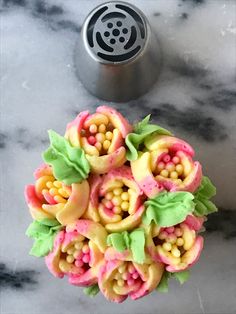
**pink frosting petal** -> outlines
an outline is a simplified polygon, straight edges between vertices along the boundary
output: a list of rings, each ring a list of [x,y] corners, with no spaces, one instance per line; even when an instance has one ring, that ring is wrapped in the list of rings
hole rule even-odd
[[[197,217],[193,215],[189,215],[185,218],[187,219],[183,222],[185,223],[192,229],[196,231],[199,231],[202,227],[205,220],[205,217]]]
[[[103,105],[105,106],[99,106],[96,111],[96,112],[101,113],[109,117],[115,127],[119,129],[124,139],[126,137],[128,133],[132,132],[132,127],[128,122],[118,111],[113,108]]]

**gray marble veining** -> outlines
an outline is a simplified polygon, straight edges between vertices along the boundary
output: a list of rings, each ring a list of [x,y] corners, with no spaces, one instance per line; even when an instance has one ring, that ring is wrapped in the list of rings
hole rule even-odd
[[[24,231],[31,220],[24,201],[23,192],[24,185],[33,181],[32,172],[42,161],[40,155],[42,151],[46,149],[48,142],[46,129],[52,128],[63,135],[67,121],[72,120],[78,112],[87,108],[92,110],[103,102],[88,94],[76,77],[73,62],[73,49],[84,18],[93,7],[104,1],[70,0],[2,0],[0,9],[1,27],[1,64],[0,101],[1,110],[0,123],[0,151],[1,161],[0,178],[1,182],[0,199],[1,238],[0,263],[0,314],[41,314],[80,313],[97,314],[116,313],[155,314],[191,314],[195,313],[220,314],[230,314],[236,312],[236,259],[235,255],[236,219],[236,195],[236,58],[236,1],[206,0],[141,0],[129,1],[143,10],[159,38],[164,54],[164,62],[162,72],[158,82],[152,90],[141,98],[126,104],[111,104],[125,114],[131,120],[137,120],[151,112],[154,121],[171,130],[178,136],[184,138],[191,143],[196,150],[196,157],[201,161],[205,173],[211,177],[218,189],[216,200],[217,205],[226,211],[214,215],[208,220],[205,248],[199,263],[193,268],[191,278],[187,284],[178,288],[177,283],[172,283],[170,293],[166,295],[154,293],[144,299],[133,302],[128,301],[120,305],[114,305],[105,301],[101,295],[91,300],[82,294],[82,290],[68,285],[65,280],[54,279],[47,271],[43,261],[27,256],[32,242],[24,236]]]

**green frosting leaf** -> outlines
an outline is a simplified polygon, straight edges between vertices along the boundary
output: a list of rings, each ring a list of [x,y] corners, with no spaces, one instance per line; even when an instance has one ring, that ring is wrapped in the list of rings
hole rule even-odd
[[[168,291],[169,280],[171,277],[171,275],[172,273],[165,271],[162,276],[161,280],[156,289],[159,292],[163,293],[167,293]]]
[[[130,233],[129,238],[130,236],[130,248],[133,255],[134,261],[141,264],[142,263],[144,262],[145,258],[145,253],[144,249],[145,245],[145,237],[144,230],[140,228],[138,229],[136,229]]]
[[[216,194],[216,189],[208,177],[204,176],[203,175],[202,181],[200,186],[194,195],[194,200],[195,206],[194,215],[199,216],[197,217],[204,216],[205,216],[218,210],[214,203],[209,200],[212,197]]]
[[[91,297],[93,297],[97,295],[100,291],[100,290],[97,284],[94,285],[89,287],[84,288],[83,291],[85,294]]]
[[[26,231],[26,235],[31,238],[37,238],[41,233],[41,235],[46,234],[44,235],[48,234],[49,229],[47,225],[41,224],[37,221],[33,221],[35,222],[31,223]]]
[[[60,226],[59,222],[55,219],[51,219],[45,218],[41,220],[40,219],[40,224],[43,225],[47,226],[52,227]]]
[[[85,156],[83,149],[79,148],[72,147],[68,140],[58,134],[52,130],[49,130],[50,147],[43,154],[43,158],[45,162],[53,167],[53,173],[57,180],[64,182],[66,185],[70,185],[73,183],[79,183],[83,180],[87,178],[90,170],[90,166]]]
[[[62,227],[56,219],[44,219],[40,221],[33,221],[33,223],[31,223],[26,231],[26,235],[29,237],[34,239],[35,241],[32,248],[30,252],[30,255],[35,255],[33,256],[39,257],[46,256],[53,248],[54,239],[58,231],[62,229]]]
[[[172,135],[169,131],[157,125],[153,124],[149,124],[149,122],[151,115],[147,115],[141,122],[137,123],[134,127],[134,133],[129,133],[126,137],[125,141],[128,148],[126,155],[126,158],[131,161],[137,159],[138,157],[138,151],[140,146],[148,136],[155,132],[156,133],[162,135]]]
[[[41,240],[39,239],[34,242],[33,246],[30,251],[29,254],[37,257],[42,257],[47,255],[53,248],[53,242],[54,238],[52,238],[52,241],[46,238]]]
[[[129,232],[125,231],[121,233],[113,233],[109,235],[108,235],[107,239],[107,243],[109,246],[113,246],[118,252],[122,252],[126,249],[129,248],[129,238],[128,233]]]
[[[156,289],[159,292],[164,293],[168,292],[169,279],[174,278],[181,284],[185,283],[189,278],[190,277],[190,273],[189,270],[184,270],[186,271],[172,273],[170,272],[165,271],[163,274],[162,278],[159,284]]]
[[[113,246],[117,251],[122,252],[126,249],[130,249],[133,255],[134,261],[141,264],[144,262],[145,258],[145,253],[144,249],[145,245],[145,236],[144,229],[140,228],[138,228],[129,233],[126,231],[119,233],[113,233],[108,235],[107,239],[107,243],[109,246]]]
[[[190,273],[189,270],[184,270],[186,271],[177,272],[173,273],[173,277],[181,283],[179,284],[182,284],[186,282],[189,278],[190,277]]]
[[[147,207],[142,219],[144,224],[149,225],[153,221],[158,225],[162,227],[169,227],[175,225],[184,221],[187,215],[193,212],[195,205],[193,201],[194,197],[192,193],[180,191],[178,192],[165,192],[161,193],[154,198],[150,199],[144,203]]]

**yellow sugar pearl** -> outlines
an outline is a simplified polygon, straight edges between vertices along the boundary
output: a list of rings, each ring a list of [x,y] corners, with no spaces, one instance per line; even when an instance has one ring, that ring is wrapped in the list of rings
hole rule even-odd
[[[128,193],[131,194],[132,194],[132,189],[128,189]]]
[[[120,273],[117,272],[114,277],[114,279],[119,280],[121,278]]]
[[[97,141],[101,143],[103,143],[105,140],[105,135],[102,133],[97,133],[95,136]]]
[[[177,237],[178,237],[182,236],[183,232],[182,232],[181,228],[175,228],[175,231],[174,232]]]
[[[116,214],[120,214],[121,212],[121,207],[120,206],[117,206],[113,207],[113,212]]]
[[[183,166],[181,164],[177,164],[176,167],[176,171],[180,176],[183,172]]]
[[[124,286],[124,280],[123,279],[119,279],[118,281],[117,279],[117,285],[121,287]]]
[[[78,250],[74,252],[73,255],[73,256],[76,260],[77,258],[80,254],[80,251]]]
[[[119,195],[123,192],[123,189],[121,188],[115,188],[113,191],[114,195],[118,196]]]
[[[119,187],[120,188],[124,186],[122,185],[124,185],[122,181],[118,180],[114,180],[116,181],[114,182],[117,189]]]
[[[122,211],[123,210],[125,211],[129,209],[129,202],[125,201],[124,200],[121,204]]]
[[[103,147],[105,150],[109,150],[108,149],[110,146],[111,142],[109,140],[105,140],[103,143]]]
[[[42,194],[47,193],[48,193],[48,189],[43,189],[42,192]]]
[[[58,188],[59,195],[60,193],[62,197],[67,198],[70,196],[68,194],[64,189],[60,188],[59,190]]]
[[[160,174],[162,176],[166,178],[168,177],[169,173],[169,171],[165,169],[161,171]]]
[[[178,177],[178,173],[176,171],[172,171],[170,174],[170,178],[175,179],[179,178]]]
[[[112,199],[114,195],[113,196],[113,192],[109,192],[107,193],[106,193],[105,197],[107,200],[111,200]]]
[[[75,250],[74,251],[74,247],[70,247],[67,251],[68,254],[71,255],[73,254]]]
[[[102,199],[102,202],[104,204],[105,207],[109,207],[109,205],[108,204],[111,202],[105,198]],[[108,205],[108,206],[107,205]]]
[[[159,234],[158,238],[161,240],[162,240],[166,239],[168,235],[167,232],[163,231]]]
[[[123,192],[121,195],[121,199],[125,201],[129,200],[129,193],[127,192]]]
[[[121,197],[119,196],[114,196],[112,199],[113,204],[116,206],[121,205],[122,201]]]
[[[53,185],[57,188],[61,188],[62,186],[62,182],[56,180],[56,181],[53,182]]]
[[[177,247],[176,246],[172,248],[171,252],[174,257],[180,257],[181,254]]]
[[[107,131],[109,132],[106,132],[105,137],[106,135],[106,139],[111,141],[113,137],[113,133],[111,131]]]
[[[131,264],[129,264],[128,269],[129,272],[131,273],[135,272],[135,269],[133,265]]]
[[[176,242],[176,245],[179,246],[183,246],[184,242],[185,241],[181,238],[178,238]]]
[[[129,276],[127,272],[124,272],[122,275],[122,279],[125,280],[127,280]]]
[[[161,171],[165,168],[165,163],[163,162],[159,162],[157,166],[157,170],[160,172]]]
[[[167,236],[167,237],[166,241],[172,244],[174,244],[175,243],[177,239],[175,235],[174,234]]]
[[[122,264],[124,265],[122,265],[118,267],[118,271],[119,273],[123,273],[125,271],[126,267],[126,265]]]
[[[99,124],[98,131],[101,133],[105,133],[106,129],[106,125],[105,124],[101,124],[100,126]]]
[[[55,197],[54,195],[54,200],[58,203],[65,203],[68,201],[62,197],[58,195],[56,195]]]
[[[82,249],[83,254],[84,253],[88,253],[89,251],[89,246],[86,244],[85,244]]]
[[[70,247],[67,251],[67,252],[69,255],[73,254],[75,250],[74,247]]]
[[[68,255],[66,258],[66,261],[69,263],[73,263],[75,259],[74,258],[72,255]]]
[[[171,162],[167,163],[167,164],[165,168],[169,171],[171,172],[175,170],[175,166],[174,163]]]
[[[167,251],[171,251],[172,247],[171,243],[166,243],[168,242],[165,243],[162,245],[163,249]]]
[[[53,187],[53,183],[50,181],[49,180],[46,184],[46,185],[49,189]]]
[[[172,159],[172,161],[174,164],[178,164],[180,160],[180,158],[176,156],[175,155]]]
[[[94,146],[99,150],[97,151],[101,150],[102,146],[103,145],[99,142],[97,142]]]
[[[81,242],[76,242],[74,246],[76,250],[81,250],[83,246],[83,243]]]
[[[97,133],[97,125],[96,124],[92,124],[89,128],[90,133],[94,134]]]
[[[58,194],[58,190],[55,188],[50,188],[49,193],[53,196],[57,195]]]

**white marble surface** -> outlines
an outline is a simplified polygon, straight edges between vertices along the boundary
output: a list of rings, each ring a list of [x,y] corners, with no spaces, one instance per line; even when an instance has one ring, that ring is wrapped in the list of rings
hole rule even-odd
[[[230,314],[236,312],[236,258],[235,254],[236,216],[234,211],[228,211],[236,208],[236,90],[235,86],[236,76],[236,1],[206,0],[142,0],[130,1],[143,10],[159,37],[164,53],[164,66],[160,79],[154,88],[140,99],[126,104],[112,104],[133,120],[152,112],[155,121],[170,129],[180,137],[187,139],[197,149],[197,157],[203,165],[204,171],[212,178],[218,189],[217,204],[226,211],[210,219],[208,227],[212,233],[207,232],[205,249],[198,265],[193,268],[191,279],[185,286],[180,287],[174,282],[168,295],[153,294],[136,302],[127,301],[121,305],[112,305],[99,296],[91,300],[84,296],[81,289],[69,286],[65,280],[58,281],[49,274],[42,260],[27,256],[32,242],[24,236],[24,231],[31,220],[23,198],[24,185],[33,181],[32,172],[41,162],[40,154],[47,146],[47,129],[51,128],[62,134],[67,121],[73,119],[77,112],[86,108],[94,108],[103,102],[88,94],[76,77],[73,65],[73,49],[82,23],[87,13],[96,5],[104,1],[58,0],[39,1],[35,0],[2,0],[0,13],[1,23],[1,86],[0,146],[1,166],[0,177],[1,183],[0,274],[1,285],[0,300],[0,314],[72,314],[76,313],[101,314],[112,313],[149,314],[191,314],[195,313],[220,314]]]

